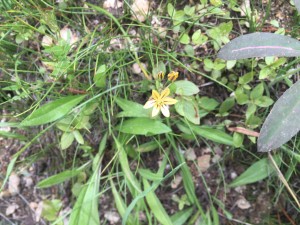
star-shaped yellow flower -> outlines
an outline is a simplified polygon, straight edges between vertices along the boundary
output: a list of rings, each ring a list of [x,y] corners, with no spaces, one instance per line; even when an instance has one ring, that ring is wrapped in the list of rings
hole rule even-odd
[[[152,90],[152,95],[149,100],[148,100],[144,106],[145,110],[146,109],[153,107],[152,113],[152,117],[156,116],[161,110],[162,114],[166,117],[169,117],[170,115],[169,109],[169,105],[172,105],[178,102],[176,101],[178,100],[168,97],[170,93],[170,89],[169,88],[165,88],[160,95],[156,90]]]

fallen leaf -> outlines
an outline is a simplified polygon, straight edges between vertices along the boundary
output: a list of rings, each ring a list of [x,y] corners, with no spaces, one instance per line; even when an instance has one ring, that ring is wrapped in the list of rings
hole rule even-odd
[[[201,172],[205,172],[210,166],[210,163],[211,155],[207,154],[202,156],[201,156],[197,158],[198,164],[199,167]]]
[[[197,157],[193,148],[189,148],[185,151],[184,155],[187,160],[190,161],[196,160]]]
[[[20,179],[18,175],[16,173],[12,173],[9,178],[9,180],[8,191],[9,191],[11,195],[17,195],[15,194],[19,193],[20,189],[19,187],[20,183]]]
[[[250,136],[258,137],[259,135],[259,133],[242,127],[228,127],[227,129],[232,132],[235,132],[243,134]]]
[[[146,15],[148,14],[149,8],[149,4],[148,0],[135,0],[131,7],[133,16],[133,18],[138,20],[140,22],[144,22],[146,19]]]
[[[16,204],[14,203],[10,205],[9,205],[6,210],[6,214],[7,216],[13,214],[15,211],[15,210],[19,208],[20,207]]]
[[[237,208],[243,209],[247,209],[251,207],[251,204],[242,196],[241,195],[240,199],[237,200],[235,204],[239,207]]]

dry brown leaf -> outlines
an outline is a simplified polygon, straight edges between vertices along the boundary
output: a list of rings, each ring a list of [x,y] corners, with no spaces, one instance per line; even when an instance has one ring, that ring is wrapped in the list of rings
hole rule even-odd
[[[8,191],[9,191],[11,195],[17,195],[15,194],[19,193],[20,189],[19,187],[20,183],[20,179],[18,175],[16,173],[12,173],[9,178],[9,180]]]
[[[242,127],[228,127],[227,129],[232,132],[235,132],[243,134],[250,136],[258,137],[259,135],[259,133]]]
[[[189,148],[185,151],[184,155],[186,159],[186,160],[191,161],[196,160],[197,157],[193,148]]]
[[[201,172],[205,172],[210,166],[210,163],[211,155],[206,154],[206,155],[201,156],[197,158],[198,164],[199,167]]]
[[[12,203],[12,204],[8,206],[6,210],[6,214],[7,216],[13,214],[16,210],[17,209],[20,207],[15,203]]]
[[[72,45],[78,41],[79,40],[78,36],[69,29],[70,28],[65,27],[64,28],[60,30],[60,37],[64,40],[71,45]]]
[[[123,6],[123,2],[115,0],[106,0],[103,4],[103,8],[106,9],[112,8],[117,9]]]
[[[104,217],[111,223],[109,224],[116,224],[120,221],[120,217],[118,213],[111,211],[107,211],[104,213]]]

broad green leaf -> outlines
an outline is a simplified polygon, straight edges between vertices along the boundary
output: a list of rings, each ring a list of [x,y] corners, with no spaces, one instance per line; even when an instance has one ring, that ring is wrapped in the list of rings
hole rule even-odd
[[[300,97],[300,81],[298,81],[287,90],[277,101],[274,105],[271,111],[265,121],[261,129],[259,138],[258,139],[258,152],[266,152],[278,148],[285,143],[290,140],[293,136],[297,134],[300,129]]]
[[[130,119],[123,122],[122,124],[118,125],[116,129],[120,131],[120,132],[137,135],[153,135],[171,132],[172,130],[166,125],[160,121],[158,120],[147,118],[133,118],[135,119]]]
[[[149,207],[157,220],[163,225],[171,225],[173,224],[165,209],[164,208],[158,198],[154,192],[155,191],[149,191],[146,196],[146,200],[149,206]],[[150,185],[148,181],[145,179],[143,179],[144,189],[145,190],[150,189]]]
[[[38,188],[45,188],[50,187],[54,185],[59,184],[76,176],[82,171],[80,170],[67,170],[62,172],[45,179],[39,182],[37,185]]]
[[[35,126],[44,124],[52,122],[57,120],[61,118],[71,111],[73,107],[74,107],[80,102],[84,99],[85,95],[80,95],[76,96],[67,96],[46,104],[42,106],[27,117],[21,122],[20,126]]]
[[[241,84],[246,84],[253,80],[254,72],[250,72],[248,73],[247,73],[239,78],[239,79],[238,83]]]
[[[190,38],[188,34],[187,33],[183,33],[185,34],[182,34],[179,41],[181,42],[179,43],[185,44],[189,44],[190,40]]]
[[[231,183],[228,185],[231,187],[235,187],[244,185],[256,182],[264,179],[274,173],[275,171],[271,162],[268,158],[265,158],[261,159],[252,165]],[[273,158],[278,165],[280,162],[280,158],[281,157],[277,156]]]
[[[71,145],[73,142],[75,138],[73,133],[71,132],[64,132],[61,137],[60,146],[62,150],[66,149],[71,146]]]
[[[199,108],[198,107],[197,102],[193,99],[181,98],[177,98],[178,102],[175,104],[175,108],[178,114],[185,117],[187,120],[195,124],[200,124]]]
[[[201,45],[205,43],[208,39],[209,38],[205,35],[201,33],[201,30],[197,30],[197,31],[193,33],[192,38],[192,43],[196,45]]]
[[[94,82],[97,87],[102,88],[106,86],[106,74],[107,70],[106,65],[101,65],[97,70],[93,78]]]
[[[78,130],[75,130],[72,132],[76,140],[79,144],[84,144],[84,140],[83,137]]]
[[[273,104],[274,101],[270,98],[267,96],[262,96],[259,98],[255,99],[254,103],[258,106],[263,107],[268,107]]]
[[[250,97],[253,101],[254,100],[261,97],[263,95],[264,89],[263,83],[258,84],[252,91],[251,90]]]
[[[300,56],[300,42],[297,40],[290,37],[272,33],[257,32],[251,34],[243,35],[233,40],[227,44],[219,51],[218,56],[219,58],[227,60],[232,60],[249,58],[256,57],[276,56],[291,57]]]
[[[199,88],[193,83],[189,81],[185,80],[181,80],[179,81],[175,81],[174,83],[176,86],[176,94],[180,95],[189,96],[197,94],[199,92]]]
[[[119,115],[116,116],[121,117],[149,117],[151,114],[151,110],[142,108],[144,106],[140,104],[135,102],[120,98],[115,98],[115,100],[118,105],[123,111],[117,114]]]
[[[46,219],[48,221],[53,221],[57,219],[58,215],[59,212],[63,204],[62,204],[61,200],[57,199],[54,199],[50,200],[43,200],[42,215],[42,217]]]
[[[213,141],[219,143],[232,146],[234,145],[233,142],[233,137],[221,130],[203,126],[197,126],[191,125],[192,128],[195,133],[205,138]]]
[[[184,210],[180,211],[179,211],[173,215],[171,216],[172,224],[175,225],[182,225],[186,224],[187,220],[189,219],[193,212],[193,207],[191,207]]]
[[[230,98],[225,99],[222,103],[219,109],[219,113],[222,114],[227,113],[235,104],[235,99],[232,97],[228,97]]]
[[[100,225],[99,215],[98,210],[98,202],[99,194],[98,196],[100,180],[99,165],[97,169],[97,171],[96,169],[86,185],[82,188],[74,206],[72,210],[70,218],[69,225],[81,225],[85,224],[94,225]]]

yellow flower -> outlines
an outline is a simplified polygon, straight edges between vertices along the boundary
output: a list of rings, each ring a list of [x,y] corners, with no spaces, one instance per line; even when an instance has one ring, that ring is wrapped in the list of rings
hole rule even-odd
[[[179,74],[177,73],[179,72],[171,71],[168,75],[168,80],[173,82],[177,79]]]
[[[156,90],[152,90],[152,95],[149,100],[148,100],[144,106],[145,110],[146,109],[153,107],[152,113],[152,117],[156,116],[161,110],[162,114],[166,117],[169,117],[170,115],[169,109],[169,105],[173,105],[173,104],[177,103],[177,100],[169,97],[167,97],[170,93],[170,92],[169,88],[165,88],[160,95]]]

